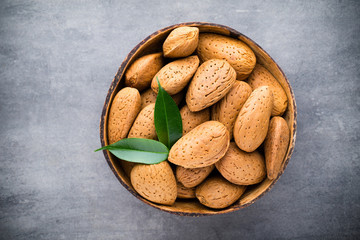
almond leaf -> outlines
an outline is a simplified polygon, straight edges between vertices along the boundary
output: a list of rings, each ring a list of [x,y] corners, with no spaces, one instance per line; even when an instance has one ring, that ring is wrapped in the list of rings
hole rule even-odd
[[[166,145],[170,149],[173,144],[182,136],[182,121],[180,113],[178,107],[170,95],[162,88],[157,77],[157,79],[159,88],[158,93],[156,100],[154,113],[155,127],[156,131],[159,141]]]
[[[120,159],[125,160],[131,162],[147,164],[156,164],[161,162],[167,159],[169,151],[167,147],[161,142],[149,139],[135,138],[127,138],[119,141],[110,145],[100,148],[94,151],[108,150],[114,155]]]

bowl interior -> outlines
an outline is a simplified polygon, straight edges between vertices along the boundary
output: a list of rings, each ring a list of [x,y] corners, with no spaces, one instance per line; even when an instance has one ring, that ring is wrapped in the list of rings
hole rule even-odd
[[[295,144],[296,130],[296,105],[294,95],[290,85],[285,75],[280,68],[275,62],[263,49],[250,39],[233,29],[222,25],[208,23],[191,22],[171,26],[158,31],[149,36],[137,45],[128,55],[120,67],[110,87],[104,106],[100,123],[100,134],[102,146],[108,145],[107,132],[107,120],[110,107],[112,101],[117,92],[124,86],[123,81],[125,70],[131,65],[133,61],[142,56],[147,54],[161,51],[163,42],[169,33],[175,28],[181,26],[195,26],[199,28],[201,32],[205,32],[216,33],[236,38],[246,43],[254,52],[257,58],[257,63],[261,64],[269,70],[279,82],[282,86],[286,93],[288,98],[288,107],[283,116],[287,122],[291,133],[289,147],[282,165],[280,173],[277,179],[272,180],[266,179],[259,184],[248,187],[246,191],[237,202],[225,209],[219,210],[210,209],[200,204],[197,199],[187,200],[176,200],[175,204],[171,206],[166,206],[153,203],[141,197],[132,187],[129,179],[122,168],[118,159],[107,151],[103,152],[110,167],[123,186],[128,190],[136,197],[147,204],[164,211],[181,215],[195,216],[210,215],[231,212],[247,206],[253,203],[271,189],[273,185],[282,174],[291,156]]]

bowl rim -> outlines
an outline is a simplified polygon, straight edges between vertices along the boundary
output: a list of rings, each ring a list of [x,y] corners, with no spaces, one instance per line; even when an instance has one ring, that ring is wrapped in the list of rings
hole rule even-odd
[[[150,202],[142,197],[125,183],[117,173],[110,159],[109,152],[103,149],[103,153],[105,158],[110,168],[118,180],[130,193],[143,202],[159,210],[177,215],[197,217],[202,216],[209,216],[223,214],[236,211],[251,205],[267,193],[271,189],[281,176],[285,170],[294,150],[296,138],[297,126],[297,109],[294,92],[286,76],[283,71],[273,58],[260,46],[256,42],[245,35],[234,29],[224,25],[208,22],[182,22],[184,23],[175,24],[168,26],[156,31],[149,35],[134,47],[127,55],[121,64],[112,81],[105,100],[100,120],[100,141],[103,148],[105,145],[105,138],[104,129],[107,110],[110,104],[110,99],[121,79],[126,67],[139,48],[149,40],[156,36],[160,33],[168,30],[183,26],[205,26],[221,28],[229,31],[229,36],[238,39],[241,37],[253,43],[258,48],[276,65],[289,88],[293,104],[293,137],[292,142],[289,142],[290,147],[288,155],[284,162],[284,167],[277,177],[268,187],[265,191],[251,201],[243,205],[234,207],[231,209],[224,208],[213,213],[208,213],[172,211],[164,209],[157,205]]]

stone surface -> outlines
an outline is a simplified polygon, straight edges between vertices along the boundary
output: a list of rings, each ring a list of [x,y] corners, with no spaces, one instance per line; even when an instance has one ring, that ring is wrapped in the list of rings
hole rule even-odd
[[[360,235],[360,120],[360,13],[359,1],[223,1],[79,1],[8,1],[0,1],[0,239],[240,239],[359,239]],[[276,60],[288,77],[294,90],[298,107],[298,132],[294,154],[284,174],[270,192],[250,207],[233,213],[218,216],[195,218],[175,216],[150,207],[136,199],[122,187],[109,168],[102,154],[92,152],[100,146],[98,125],[104,100],[113,77],[125,56],[137,43],[156,30],[173,24],[188,21],[206,21],[227,25],[243,33],[258,43]]]

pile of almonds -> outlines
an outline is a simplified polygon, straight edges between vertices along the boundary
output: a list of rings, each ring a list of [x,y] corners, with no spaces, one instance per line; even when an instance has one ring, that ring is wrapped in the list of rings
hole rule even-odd
[[[255,54],[246,44],[239,40],[226,36],[210,33],[200,33],[197,27],[180,27],[173,30],[163,43],[163,52],[155,53],[139,57],[125,72],[125,87],[116,94],[111,106],[108,121],[108,133],[109,145],[124,138],[138,138],[157,139],[154,121],[154,107],[158,89],[157,77],[161,85],[180,107],[180,111],[183,123],[183,135],[170,149],[168,160],[154,165],[137,164],[120,160],[125,173],[129,176],[133,187],[141,196],[148,200],[159,204],[172,205],[177,198],[196,198],[205,206],[216,209],[228,207],[240,198],[248,185],[258,184],[266,178],[275,179],[278,175],[289,144],[289,128],[285,120],[281,117],[287,108],[287,95],[279,83],[267,69],[256,62]]]

